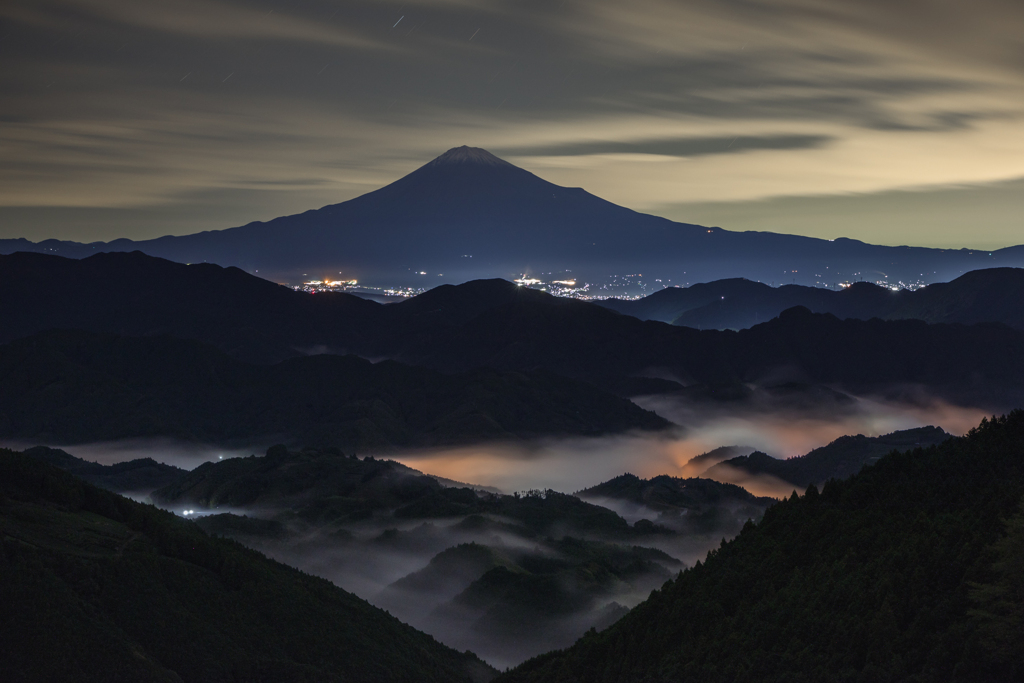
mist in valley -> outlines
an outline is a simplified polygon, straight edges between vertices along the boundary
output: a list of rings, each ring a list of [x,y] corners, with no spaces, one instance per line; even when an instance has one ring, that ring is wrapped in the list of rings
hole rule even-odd
[[[777,458],[797,457],[846,435],[878,436],[900,430],[935,425],[954,435],[962,435],[988,414],[982,409],[956,406],[940,401],[906,403],[872,397],[852,397],[835,409],[827,410],[805,405],[789,406],[772,405],[764,400],[738,406],[731,404],[710,404],[663,395],[633,398],[634,402],[674,422],[679,427],[664,434],[628,434],[596,438],[541,440],[526,444],[485,444],[467,447],[414,451],[389,455],[393,459],[430,474],[490,485],[505,491],[545,489],[573,492],[587,488],[627,472],[645,478],[664,474],[680,477],[698,477],[716,462],[691,460],[726,445],[740,447],[721,460],[758,450]],[[793,487],[767,480],[751,483],[751,493],[776,497],[790,495]]]
[[[360,517],[312,518],[290,506],[218,506],[208,509],[191,502],[162,506],[193,519],[210,533],[231,537],[282,562],[327,579],[460,650],[470,649],[501,669],[543,652],[569,645],[588,629],[607,627],[679,571],[701,559],[724,538],[734,536],[748,518],[757,519],[773,498],[788,496],[795,487],[769,475],[749,476],[717,466],[718,481],[740,485],[759,499],[741,491],[698,509],[678,509],[616,494],[584,491],[628,473],[645,480],[662,475],[681,478],[697,477],[722,461],[758,450],[780,459],[800,455],[846,434],[878,435],[932,424],[959,435],[978,423],[984,412],[937,402],[900,402],[878,398],[844,397],[820,410],[757,396],[738,405],[661,395],[634,399],[638,404],[673,421],[678,428],[659,434],[634,434],[588,439],[562,439],[375,454],[413,468],[400,476],[432,475],[451,490],[466,491],[459,482],[493,488],[463,494],[489,500],[504,500],[508,509],[533,506],[538,513],[398,515],[395,509],[381,509]],[[159,439],[59,446],[79,458],[109,464],[145,457],[185,469],[265,452],[265,445],[231,449]],[[579,525],[568,511],[575,504],[566,493],[574,493],[609,516],[599,524]],[[37,444],[7,443],[8,447],[22,448]]]
[[[530,538],[511,529],[499,532],[494,526],[514,527],[512,520],[497,518],[485,520],[463,518],[404,523],[381,519],[332,530],[324,529],[279,539],[233,534],[233,538],[278,560],[327,579],[461,651],[468,648],[496,667],[512,666],[532,656],[571,644],[588,629],[607,627],[686,565],[673,557],[652,548],[641,557],[615,539],[603,543],[593,534],[588,540],[573,536]],[[608,547],[630,559],[600,557]],[[581,561],[577,555],[596,549],[594,561]]]

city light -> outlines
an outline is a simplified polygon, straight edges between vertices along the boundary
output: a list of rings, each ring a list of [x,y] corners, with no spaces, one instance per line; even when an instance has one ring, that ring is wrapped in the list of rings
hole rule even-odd
[[[536,285],[540,285],[544,284],[541,280],[534,278],[530,278],[525,275],[513,281],[520,286],[526,286],[528,287]]]

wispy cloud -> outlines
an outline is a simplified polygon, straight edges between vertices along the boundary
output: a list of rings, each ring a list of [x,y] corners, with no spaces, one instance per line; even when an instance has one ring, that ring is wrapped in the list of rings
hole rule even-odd
[[[1018,133],[1024,112],[1024,4],[1002,0],[957,3],[923,0],[900,3],[846,0],[582,2],[540,3],[511,0],[486,3],[446,0],[267,3],[212,0],[140,3],[123,0],[16,0],[0,7],[0,47],[6,66],[0,74],[0,217],[5,236],[52,237],[34,231],[32,215],[59,207],[151,210],[147,224],[104,222],[67,225],[57,237],[88,239],[221,228],[348,199],[404,174],[453,145],[472,144],[489,148],[561,185],[580,186],[618,203],[649,212],[696,203],[747,202],[794,196],[839,196],[999,183],[1024,176],[1024,138]],[[201,193],[211,202],[253,187],[273,188],[253,208],[211,212],[187,199]],[[893,241],[928,243],[928,234],[895,231]],[[1008,193],[991,210],[1006,214]]]
[[[49,29],[77,32],[85,22],[98,20],[159,33],[215,40],[240,39],[286,41],[365,49],[382,49],[387,47],[384,43],[352,30],[342,24],[312,20],[292,15],[289,10],[268,4],[267,9],[258,8],[252,3],[234,3],[223,0],[157,0],[150,2],[134,2],[130,0],[45,0],[41,2],[13,2],[0,11],[0,15],[16,21]]]

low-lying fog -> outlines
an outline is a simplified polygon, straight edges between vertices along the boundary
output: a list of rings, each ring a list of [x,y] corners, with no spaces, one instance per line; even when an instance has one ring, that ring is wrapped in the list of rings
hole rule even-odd
[[[838,414],[826,412],[746,410],[742,412],[702,408],[660,396],[633,399],[643,407],[652,410],[681,426],[680,430],[657,437],[633,434],[589,439],[546,440],[527,445],[488,445],[401,453],[388,456],[420,471],[457,480],[490,485],[505,491],[549,489],[566,492],[582,490],[627,472],[646,478],[664,474],[683,477],[696,476],[701,473],[685,466],[693,457],[725,445],[745,445],[780,459],[802,455],[843,435],[877,436],[905,429],[934,425],[959,436],[980,422],[986,413],[979,409],[958,407],[939,402],[924,405],[858,398]],[[786,496],[792,489],[780,490],[769,482],[761,485],[754,482],[747,488],[757,495]]]
[[[328,579],[458,649],[471,649],[497,667],[511,666],[547,650],[567,646],[589,628],[607,626],[679,570],[701,558],[725,536],[736,533],[749,508],[728,509],[699,528],[684,515],[673,520],[642,505],[607,499],[590,499],[615,511],[631,524],[645,518],[674,529],[631,538],[596,533],[559,537],[557,532],[527,533],[515,519],[480,514],[448,519],[400,519],[387,515],[331,525],[303,526],[287,510],[235,509],[231,513],[271,519],[279,532],[269,533],[226,528],[220,531],[279,560]],[[637,403],[675,422],[680,428],[657,436],[633,434],[591,439],[548,439],[525,445],[490,445],[378,454],[428,474],[470,484],[491,486],[507,493],[549,489],[569,493],[588,488],[627,472],[646,478],[662,475],[696,477],[710,464],[686,466],[692,458],[721,446],[741,445],[779,457],[798,456],[847,434],[879,435],[932,424],[959,435],[979,423],[984,411],[941,404],[861,398],[841,400],[840,405],[782,407],[755,403],[703,405],[659,396],[636,399]],[[264,453],[267,443],[238,450],[182,443],[163,438],[57,447],[84,459],[109,464],[145,457],[190,470],[205,462]],[[754,495],[788,496],[793,488],[777,480],[762,478],[742,482]],[[604,583],[580,584],[580,565],[606,567]],[[40,444],[8,441],[4,446],[21,449]],[[544,612],[560,600],[558,609]]]
[[[733,406],[709,407],[662,396],[637,397],[633,401],[681,426],[663,435],[636,434],[576,439],[544,439],[528,444],[495,444],[374,454],[434,475],[473,485],[490,486],[506,492],[536,489],[575,492],[628,472],[646,478],[662,474],[685,477],[700,474],[685,467],[690,459],[722,445],[745,445],[781,459],[802,455],[843,435],[860,434],[876,436],[904,429],[935,425],[954,435],[962,435],[988,414],[982,409],[953,406],[939,401],[906,403],[869,398],[854,398],[850,404],[837,409],[813,411],[746,406],[738,410]],[[0,441],[0,446],[20,450],[37,445],[50,445],[84,459],[107,465],[143,457],[190,470],[205,462],[264,453],[269,443],[232,448],[182,442],[162,437],[72,445],[44,444],[22,440]]]

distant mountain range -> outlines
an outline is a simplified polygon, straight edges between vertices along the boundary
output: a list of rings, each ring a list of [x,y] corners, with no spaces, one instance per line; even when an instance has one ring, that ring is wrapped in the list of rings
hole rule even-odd
[[[0,341],[8,341],[54,328],[75,328],[116,335],[169,335],[209,343],[239,359],[267,364],[320,352],[349,353],[376,360],[387,358],[447,373],[490,369],[519,372],[539,370],[589,382],[625,396],[683,390],[689,398],[742,399],[753,385],[777,386],[789,395],[804,385],[818,399],[839,400],[843,396],[813,388],[824,384],[856,393],[925,387],[933,396],[999,411],[1024,400],[1024,332],[999,324],[929,324],[916,320],[843,320],[800,307],[789,309],[777,318],[740,332],[695,329],[639,320],[590,303],[556,297],[499,280],[477,281],[457,286],[445,285],[397,304],[382,305],[345,294],[310,294],[293,291],[239,271],[205,264],[188,266],[135,253],[97,255],[80,261],[30,253],[0,257]]]
[[[641,281],[650,289],[737,277],[775,284],[832,285],[845,281],[945,282],[967,271],[997,266],[1024,266],[1024,245],[992,251],[877,246],[849,239],[827,240],[763,232],[738,232],[675,222],[620,207],[579,189],[556,186],[479,148],[461,147],[449,151],[392,184],[346,202],[236,228],[140,241],[126,239],[86,244],[52,240],[34,243],[24,239],[0,240],[0,252],[33,251],[79,258],[106,251],[138,251],[184,263],[207,262],[236,267],[274,279],[296,282],[304,277],[357,279],[378,284],[429,287],[442,283],[494,277],[509,279],[525,273],[549,280],[571,278],[578,282],[607,283],[613,275],[637,292]]]
[[[998,322],[1024,330],[1024,268],[991,268],[967,273],[947,283],[937,283],[915,291],[889,289],[866,282],[859,282],[839,291],[796,285],[774,287],[740,278],[665,289],[638,300],[608,299],[595,302],[604,307],[645,320],[655,320],[701,329],[743,329],[772,319],[788,308],[803,306],[816,313],[829,313],[841,318],[919,319],[931,323],[965,323]]]

